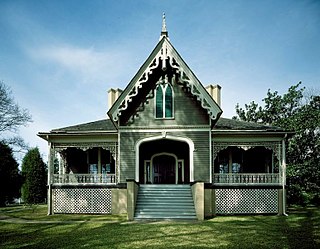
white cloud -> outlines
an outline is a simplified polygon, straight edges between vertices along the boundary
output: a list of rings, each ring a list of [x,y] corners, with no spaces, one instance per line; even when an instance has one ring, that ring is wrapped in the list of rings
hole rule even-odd
[[[114,83],[123,79],[123,75],[127,75],[127,63],[133,65],[133,54],[129,51],[125,51],[115,48],[100,50],[98,50],[93,47],[78,47],[70,45],[46,45],[39,48],[28,49],[28,53],[37,63],[51,63],[71,76],[81,80],[82,83],[113,82]]]

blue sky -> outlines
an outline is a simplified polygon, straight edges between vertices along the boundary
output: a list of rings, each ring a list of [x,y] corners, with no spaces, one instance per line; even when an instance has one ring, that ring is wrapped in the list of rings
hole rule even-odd
[[[200,0],[193,1],[169,0],[134,0],[103,1],[99,0],[84,1],[76,0],[23,0],[0,0],[0,79],[10,86],[19,105],[29,110],[35,120],[26,128],[21,128],[20,133],[31,146],[38,146],[44,155],[48,152],[46,142],[35,136],[37,132],[105,118],[107,110],[107,90],[113,87],[124,88],[140,67],[158,42],[161,29],[162,15],[165,11],[170,40],[189,66],[204,85],[217,84],[222,85],[222,107],[225,117],[232,117],[235,113],[235,105],[248,103],[253,100],[258,101],[265,97],[268,89],[284,93],[292,85],[302,81],[305,88],[320,90],[320,1],[268,0],[232,0],[228,1]]]

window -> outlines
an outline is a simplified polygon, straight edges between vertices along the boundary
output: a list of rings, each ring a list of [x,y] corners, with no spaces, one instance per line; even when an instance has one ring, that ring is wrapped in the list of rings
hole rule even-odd
[[[89,173],[92,174],[114,174],[115,172],[115,162],[110,152],[110,151],[102,149],[103,148],[93,148],[88,150],[88,158],[87,158],[89,169]]]
[[[173,118],[173,90],[171,85],[169,84],[159,84],[156,89],[155,111],[156,118]]]
[[[215,172],[219,172],[220,174],[231,173],[241,173],[243,170],[243,150],[236,147],[228,147],[228,148],[220,152],[215,162],[216,167]]]

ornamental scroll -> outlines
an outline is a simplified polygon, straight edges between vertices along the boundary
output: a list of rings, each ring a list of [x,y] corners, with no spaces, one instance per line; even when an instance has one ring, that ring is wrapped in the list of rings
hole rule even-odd
[[[62,143],[57,143],[53,144],[54,151],[59,153],[68,149],[69,148],[73,148],[80,149],[84,151],[86,151],[93,148],[99,147],[103,149],[108,150],[114,155],[115,154],[117,150],[118,144],[117,142],[103,142],[101,143]]]
[[[117,122],[123,111],[124,111],[128,108],[129,104],[132,100],[138,93],[145,83],[148,82],[149,78],[160,65],[162,70],[165,72],[167,69],[167,62],[172,68],[175,76],[175,80],[189,88],[192,95],[195,96],[198,101],[200,101],[201,105],[207,112],[211,119],[217,119],[217,112],[207,101],[203,93],[199,88],[196,83],[198,81],[191,71],[187,66],[184,66],[184,63],[172,46],[168,41],[164,41],[161,48],[154,56],[154,58],[145,69],[141,74],[135,84],[131,90],[126,96],[116,111],[112,115],[113,122]]]
[[[281,142],[220,142],[214,143],[213,141],[213,159],[215,159],[220,151],[221,151],[225,149],[230,146],[232,146],[237,147],[246,151],[252,148],[257,147],[264,147],[267,149],[272,150],[276,157],[280,160],[281,158]]]

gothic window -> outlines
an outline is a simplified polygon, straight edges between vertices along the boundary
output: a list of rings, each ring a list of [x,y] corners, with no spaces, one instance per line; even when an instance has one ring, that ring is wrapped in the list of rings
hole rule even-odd
[[[173,118],[173,90],[171,85],[169,84],[159,84],[156,89],[155,111],[156,118]]]

